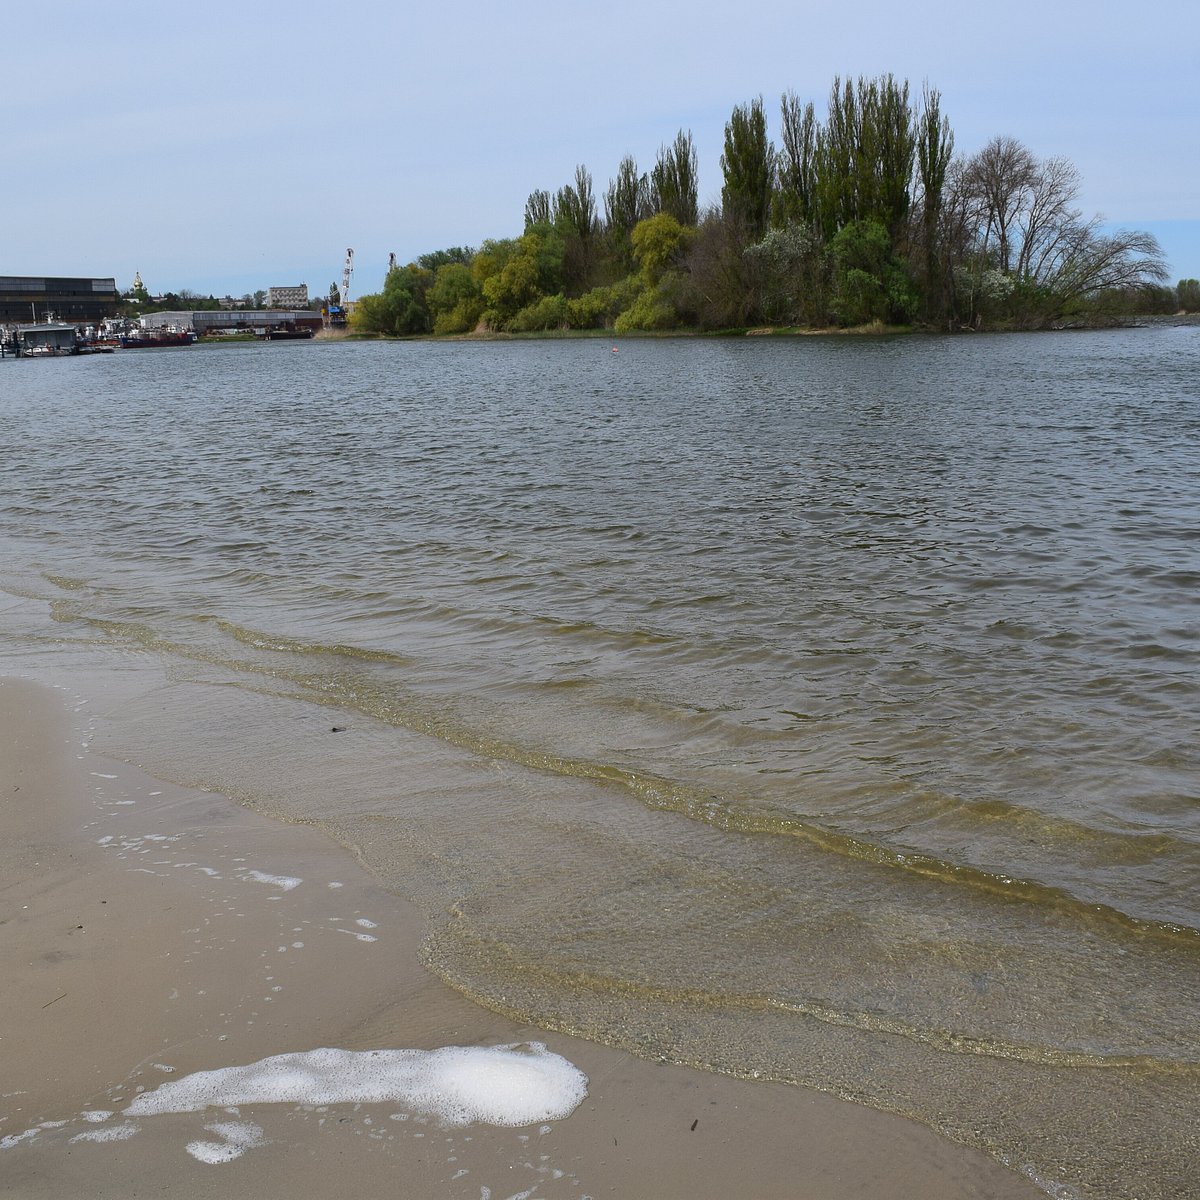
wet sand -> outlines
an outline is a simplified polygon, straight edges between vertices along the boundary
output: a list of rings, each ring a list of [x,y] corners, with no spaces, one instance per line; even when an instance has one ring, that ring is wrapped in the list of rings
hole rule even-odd
[[[19,679],[0,679],[0,1163],[0,1196],[36,1198],[253,1195],[259,1198],[321,1196],[491,1197],[795,1198],[799,1200],[1028,1199],[1043,1194],[1023,1177],[906,1119],[784,1085],[751,1083],[638,1059],[617,1050],[515,1024],[466,1000],[420,966],[421,920],[413,905],[379,887],[349,853],[312,828],[275,823],[219,795],[174,786],[86,749],[84,725],[67,692]],[[540,1040],[588,1074],[588,1095],[570,1117],[529,1127],[446,1126],[392,1104],[264,1105],[130,1120],[121,1111],[139,1091],[191,1073],[327,1046],[356,1050],[509,1044]],[[227,1136],[211,1127],[236,1121],[260,1127],[263,1142],[228,1163],[207,1164],[188,1152],[188,1144]]]

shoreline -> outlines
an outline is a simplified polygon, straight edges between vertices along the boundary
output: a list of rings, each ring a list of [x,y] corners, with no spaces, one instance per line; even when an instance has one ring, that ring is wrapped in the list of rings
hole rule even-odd
[[[1043,1194],[1024,1177],[911,1121],[788,1085],[749,1082],[632,1057],[629,1053],[510,1021],[452,991],[419,963],[424,922],[413,905],[384,889],[344,850],[313,828],[275,822],[222,796],[176,786],[86,748],[85,700],[25,679],[0,676],[4,842],[0,855],[6,915],[0,937],[8,969],[0,989],[0,1038],[7,1067],[0,1125],[0,1196],[123,1196],[170,1185],[192,1196],[227,1194],[232,1171],[254,1195],[382,1194],[402,1171],[407,1194],[478,1197],[486,1187],[492,1196],[799,1197],[813,1200],[964,1199],[1014,1200]],[[264,1141],[231,1163],[203,1163],[187,1152],[221,1112],[152,1116],[126,1136],[121,1112],[140,1089],[203,1071],[326,1046],[352,1050],[504,1045],[540,1041],[589,1076],[588,1095],[570,1116],[540,1126],[446,1128],[389,1104],[243,1105],[236,1117],[262,1128]]]
[[[1169,315],[1137,315],[1096,322],[1064,322],[1053,326],[1024,328],[1002,326],[946,330],[923,325],[887,325],[878,323],[846,327],[818,327],[774,325],[707,330],[692,328],[629,331],[619,334],[612,329],[557,329],[525,332],[489,331],[439,335],[431,333],[397,335],[349,331],[334,334],[323,331],[312,340],[363,342],[425,342],[439,344],[523,341],[616,340],[633,342],[678,339],[712,340],[749,338],[782,339],[800,338],[969,337],[1014,334],[1054,334],[1117,331],[1146,328],[1179,328],[1200,327],[1200,314],[1183,312]]]

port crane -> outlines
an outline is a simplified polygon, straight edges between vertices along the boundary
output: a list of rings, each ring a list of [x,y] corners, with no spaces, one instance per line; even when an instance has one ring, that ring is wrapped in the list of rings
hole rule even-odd
[[[348,313],[348,301],[350,282],[353,269],[353,260],[354,252],[352,248],[347,248],[346,255],[342,276],[342,281],[336,306],[332,302],[333,285],[331,285],[331,297],[328,314],[330,324],[336,326],[343,326],[347,323]]]

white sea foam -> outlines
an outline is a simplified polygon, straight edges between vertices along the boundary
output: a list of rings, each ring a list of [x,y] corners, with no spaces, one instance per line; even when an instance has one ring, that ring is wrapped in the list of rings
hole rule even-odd
[[[23,1142],[33,1140],[42,1130],[42,1126],[38,1126],[25,1130],[18,1134],[9,1135],[0,1139],[0,1150],[6,1150]]]
[[[268,874],[254,869],[246,869],[240,873],[244,878],[252,881],[276,886],[285,891],[291,890],[303,882],[300,878]]]
[[[221,1122],[205,1126],[206,1130],[217,1134],[225,1140],[221,1142],[195,1141],[187,1144],[186,1151],[200,1161],[212,1165],[232,1161],[240,1156],[247,1150],[266,1144],[262,1128],[250,1122]]]
[[[520,1126],[568,1116],[587,1094],[587,1077],[570,1062],[536,1042],[491,1047],[445,1047],[434,1051],[402,1050],[350,1051],[328,1048],[274,1056],[248,1065],[197,1073],[138,1095],[124,1111],[131,1116],[200,1111],[208,1107],[264,1103],[289,1103],[315,1106],[339,1103],[398,1102],[452,1126],[480,1122],[501,1126]]]
[[[47,1121],[17,1134],[9,1135],[0,1139],[0,1150],[6,1150],[23,1142],[34,1140],[42,1131],[62,1128],[70,1122],[64,1121]]]
[[[132,1122],[127,1122],[122,1125],[86,1130],[77,1134],[70,1138],[70,1143],[83,1142],[93,1142],[102,1143],[127,1140],[138,1132],[139,1126]]]

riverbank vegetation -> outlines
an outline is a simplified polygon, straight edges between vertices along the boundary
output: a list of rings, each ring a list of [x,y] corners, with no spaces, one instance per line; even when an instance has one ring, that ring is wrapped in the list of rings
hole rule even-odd
[[[536,190],[528,196],[521,235],[427,254],[388,273],[382,293],[360,298],[352,322],[358,332],[396,335],[606,329],[622,332],[783,326],[835,328],[881,325],[943,329],[1046,328],[1069,322],[1096,323],[1136,311],[1169,312],[1200,300],[1195,280],[1169,289],[1161,250],[1151,234],[1134,231],[1106,232],[1076,207],[1080,175],[1066,158],[1040,159],[1013,137],[997,136],[975,154],[960,156],[938,92],[927,87],[914,99],[908,84],[888,77],[833,80],[824,115],[790,92],[780,102],[777,146],[770,137],[762,98],[735,107],[725,127],[720,204],[700,209],[697,157],[690,131],[680,130],[646,173],[627,155],[600,196],[584,165],[557,191]]]

